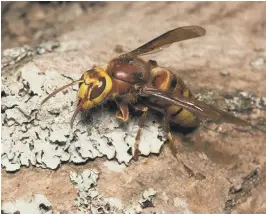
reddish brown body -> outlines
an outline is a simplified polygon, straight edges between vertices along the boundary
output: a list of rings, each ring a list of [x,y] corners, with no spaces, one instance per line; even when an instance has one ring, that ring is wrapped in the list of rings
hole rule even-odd
[[[108,64],[107,73],[111,76],[113,84],[113,88],[111,93],[115,94],[115,98],[120,109],[120,112],[116,115],[121,119],[128,120],[129,116],[128,106],[129,104],[133,106],[138,110],[146,110],[150,108],[165,114],[169,121],[183,126],[190,127],[197,126],[199,122],[195,115],[183,108],[173,105],[152,99],[147,97],[139,97],[135,90],[135,86],[146,86],[158,89],[172,94],[172,96],[178,95],[182,95],[186,97],[192,97],[191,93],[182,80],[173,73],[163,68],[158,66],[156,62],[151,60],[147,62],[139,58],[115,58]]]

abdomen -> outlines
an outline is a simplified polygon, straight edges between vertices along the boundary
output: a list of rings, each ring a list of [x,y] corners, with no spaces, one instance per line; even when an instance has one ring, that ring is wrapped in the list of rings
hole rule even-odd
[[[174,96],[178,96],[182,95],[186,97],[192,97],[192,95],[190,91],[181,79],[175,75],[171,72],[163,68],[159,67],[156,67],[151,70],[151,80],[149,84],[156,88],[157,88],[163,91],[171,92],[173,97]],[[173,105],[169,105],[162,103],[153,103],[151,102],[149,106],[149,107],[162,112],[163,113],[165,113],[169,121],[176,124],[186,127],[196,127],[199,123],[199,121],[195,115],[189,111],[185,109],[178,106]]]

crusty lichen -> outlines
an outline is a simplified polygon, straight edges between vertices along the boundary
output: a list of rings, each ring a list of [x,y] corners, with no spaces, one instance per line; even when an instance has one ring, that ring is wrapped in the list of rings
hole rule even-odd
[[[139,204],[140,204],[142,208],[151,207],[155,206],[154,205],[154,200],[156,193],[157,192],[153,189],[151,188],[149,189],[144,191],[143,195],[142,193],[142,198],[139,202]]]
[[[82,173],[78,174],[74,172],[70,173],[70,178],[76,187],[78,191],[78,195],[76,199],[76,205],[77,207],[80,211],[80,213],[89,213],[93,214],[108,213],[113,214],[117,213],[122,210],[123,206],[122,202],[120,199],[112,197],[108,198],[104,197],[102,193],[101,193],[97,190],[96,185],[99,175],[98,171],[94,169],[90,170],[84,170]]]
[[[19,199],[14,202],[15,203],[9,202],[4,202],[2,205],[1,212],[5,214],[11,214],[15,213],[26,214],[49,214],[53,213],[56,214],[56,212],[52,212],[52,205],[50,201],[43,195],[39,194],[35,194],[30,200],[26,201],[22,199]]]
[[[132,158],[132,154],[138,129],[137,122],[138,118],[134,117],[127,123],[123,124],[115,118],[113,114],[105,110],[94,111],[92,115],[92,121],[78,122],[84,120],[81,113],[77,119],[73,130],[70,129],[69,120],[76,106],[76,99],[77,87],[58,94],[41,107],[40,102],[50,93],[60,86],[69,83],[73,79],[78,79],[81,75],[62,75],[53,70],[45,71],[41,70],[35,64],[30,62],[24,65],[16,74],[9,76],[6,75],[3,79],[2,92],[3,96],[2,101],[2,127],[3,131],[2,142],[2,165],[8,171],[16,171],[22,166],[29,166],[30,164],[38,167],[56,169],[63,162],[84,163],[97,157],[106,156],[109,160],[114,158],[120,163],[124,163],[128,164]],[[143,130],[139,147],[141,154],[148,155],[151,153],[159,153],[160,149],[165,139],[164,132],[158,123],[153,123],[151,118],[149,118]]]

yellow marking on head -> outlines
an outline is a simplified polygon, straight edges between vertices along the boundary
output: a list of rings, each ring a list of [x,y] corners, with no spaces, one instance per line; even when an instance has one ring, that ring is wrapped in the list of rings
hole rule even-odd
[[[93,107],[97,104],[103,101],[111,90],[113,85],[112,80],[108,74],[107,74],[105,69],[98,67],[100,68],[96,68],[91,71],[85,72],[83,75],[84,83],[81,84],[78,93],[78,98],[82,100],[83,100],[82,110],[83,109],[89,109]],[[90,99],[90,95],[93,89],[94,88],[100,86],[103,82],[98,78],[102,78],[101,77],[105,79],[105,85],[104,89],[100,95],[92,99]],[[97,73],[95,76],[95,72]]]
[[[106,86],[104,90],[100,95],[101,96],[99,96],[92,100],[96,103],[96,104],[102,101],[105,97],[111,90],[113,85],[112,80],[108,74],[105,72],[107,71],[101,68],[96,68],[95,70],[98,72],[101,77],[105,78],[106,82]],[[98,82],[97,86],[98,86],[100,82]]]

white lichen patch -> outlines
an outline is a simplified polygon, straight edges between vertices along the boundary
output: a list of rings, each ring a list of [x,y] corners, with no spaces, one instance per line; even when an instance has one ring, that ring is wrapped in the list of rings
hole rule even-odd
[[[234,95],[235,96],[230,96],[225,99],[226,104],[228,109],[239,112],[248,111],[251,109],[255,109],[264,110],[266,109],[266,98],[264,97],[257,97],[254,95],[247,92],[239,92]]]
[[[145,131],[141,136],[140,144],[139,147],[139,151],[144,155],[148,155],[151,153],[159,153],[161,147],[164,141],[159,141],[158,138],[165,139],[164,133],[162,132],[158,133],[158,129],[159,131],[160,129],[160,127],[158,123],[152,124],[150,119],[147,127],[146,125],[144,129]],[[159,134],[157,136],[152,133],[157,133]]]
[[[51,209],[52,209],[51,203],[45,196],[38,194],[36,194],[28,201],[21,199],[18,200],[13,203],[11,202],[4,202],[2,205],[2,207],[1,212],[7,214],[19,213],[22,214],[49,214],[53,213]]]
[[[1,66],[2,68],[6,66],[15,64],[16,63],[21,60],[27,56],[29,56],[33,54],[33,49],[26,45],[22,47],[20,47],[9,49],[4,50],[2,54],[2,64]]]
[[[132,158],[132,154],[134,151],[135,140],[138,130],[138,121],[139,117],[132,116],[129,122],[123,124],[115,118],[114,112],[111,112],[107,109],[98,108],[86,113],[91,114],[89,120],[84,113],[78,115],[72,131],[70,127],[70,119],[76,107],[77,85],[57,94],[46,102],[43,106],[40,106],[41,101],[50,93],[61,86],[65,85],[76,79],[80,78],[80,75],[72,74],[68,76],[59,74],[56,70],[42,70],[31,62],[26,64],[15,73],[11,75],[2,77],[2,148],[1,152],[2,162],[2,166],[8,171],[14,171],[19,170],[21,166],[28,166],[33,165],[38,167],[54,169],[58,168],[62,162],[85,163],[86,161],[105,156],[110,160],[114,159],[121,163],[128,164]],[[152,153],[159,153],[161,147],[165,140],[164,131],[159,125],[160,121],[155,120],[151,114],[146,121],[145,125],[142,131],[139,148],[141,154],[146,156]]]
[[[40,71],[37,66],[33,65],[29,66],[31,67],[26,66],[21,69],[21,75],[22,79],[26,80],[29,85],[30,88],[32,92],[38,95],[40,95],[42,94],[42,90],[41,88],[45,79],[40,74],[39,75]]]
[[[142,193],[142,198],[139,202],[139,204],[140,204],[142,208],[151,207],[155,206],[154,205],[154,201],[156,193],[157,192],[153,189],[151,188],[149,189],[144,191],[143,195]]]
[[[156,191],[154,189],[150,188],[146,190],[145,190],[142,195],[140,200],[139,200],[137,204],[136,202],[132,201],[131,202],[127,208],[123,210],[123,213],[126,214],[138,214],[143,213],[143,209],[150,207],[154,207],[154,202],[156,194]],[[161,213],[161,211],[157,212],[155,213]],[[164,212],[163,210],[162,212]]]
[[[77,207],[80,211],[80,213],[89,213],[94,214],[107,213],[114,214],[123,209],[123,205],[121,200],[113,197],[105,198],[104,197],[96,188],[97,181],[99,176],[99,172],[97,170],[93,169],[94,170],[85,170],[80,174],[74,173],[76,172],[71,172],[70,177],[71,180],[75,186],[78,190],[78,196],[76,199],[76,205]]]
[[[3,68],[10,65],[14,65],[17,64],[23,60],[23,59],[35,56],[44,54],[48,52],[52,52],[59,47],[60,47],[60,43],[56,41],[49,41],[51,42],[42,43],[35,47],[31,47],[27,45],[21,46],[23,47],[18,47],[9,49],[5,49],[2,53],[2,61],[1,68]]]
[[[105,161],[104,164],[108,169],[109,171],[118,172],[124,172],[124,170],[126,166],[125,164],[120,164],[114,161]]]
[[[106,203],[110,205],[111,207],[115,207],[117,210],[121,210],[123,209],[123,205],[122,201],[118,198],[112,197],[108,197],[110,198],[106,198],[104,199]]]

